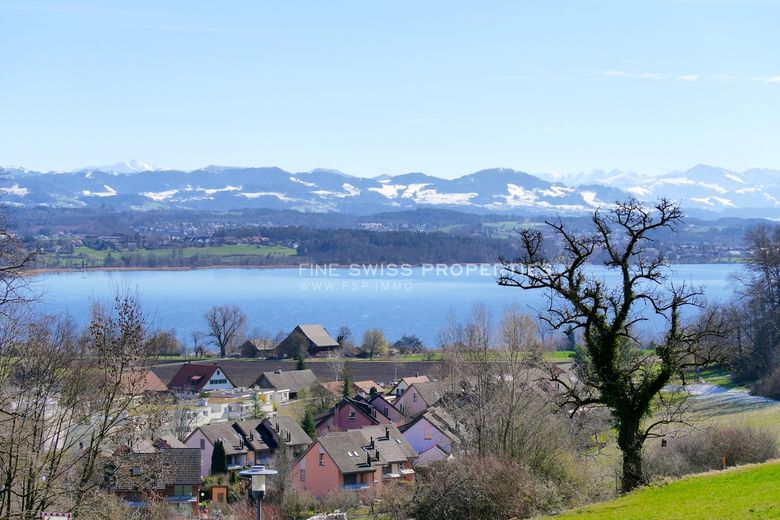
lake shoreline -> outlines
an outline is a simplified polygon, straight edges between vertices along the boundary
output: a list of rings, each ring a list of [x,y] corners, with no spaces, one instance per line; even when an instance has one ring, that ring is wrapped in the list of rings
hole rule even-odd
[[[370,266],[385,267],[392,266],[417,268],[426,265],[433,265],[452,266],[456,265],[469,266],[500,265],[500,263],[470,262],[449,263],[445,262],[420,264],[402,263],[378,263],[374,264],[358,263],[345,264],[337,263],[325,263],[319,264],[302,262],[295,264],[254,265],[231,265],[219,264],[199,266],[121,266],[77,268],[73,267],[51,268],[33,268],[22,271],[22,276],[33,276],[49,274],[83,272],[81,273],[98,272],[180,272],[225,269],[260,270],[307,268],[314,266],[328,267],[334,269],[347,269],[354,266]],[[726,265],[741,266],[746,264],[739,262],[682,262],[670,264],[670,267],[696,265]]]

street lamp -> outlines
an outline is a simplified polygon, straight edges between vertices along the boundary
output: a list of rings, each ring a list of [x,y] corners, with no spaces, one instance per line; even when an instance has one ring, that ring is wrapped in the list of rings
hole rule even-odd
[[[243,478],[251,479],[251,488],[256,507],[257,520],[262,520],[262,501],[265,495],[266,487],[266,476],[276,475],[278,472],[275,470],[266,469],[264,465],[254,465],[251,469],[242,471],[238,475]]]

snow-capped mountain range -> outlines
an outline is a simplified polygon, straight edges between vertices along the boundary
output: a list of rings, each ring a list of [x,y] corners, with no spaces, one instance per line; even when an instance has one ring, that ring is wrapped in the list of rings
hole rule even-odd
[[[184,208],[218,210],[254,207],[324,212],[344,212],[364,214],[420,207],[438,207],[473,212],[537,213],[554,212],[569,214],[581,213],[632,195],[641,200],[652,201],[664,196],[681,201],[687,213],[702,216],[780,217],[780,170],[757,169],[737,172],[704,165],[659,176],[645,176],[631,172],[601,171],[565,177],[561,180],[545,180],[545,175],[534,175],[510,169],[488,169],[453,179],[443,179],[419,173],[369,178],[355,177],[333,170],[318,169],[309,172],[295,173],[273,167],[253,168],[212,166],[192,171],[164,170],[134,160],[101,167],[89,167],[70,172],[37,172],[19,168],[0,168],[0,202],[19,206],[86,207],[103,205],[124,209],[143,210]]]

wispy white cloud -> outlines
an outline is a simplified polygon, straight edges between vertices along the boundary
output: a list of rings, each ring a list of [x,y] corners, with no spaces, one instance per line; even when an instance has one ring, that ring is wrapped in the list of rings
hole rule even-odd
[[[666,79],[666,75],[660,73],[650,72],[633,72],[618,70],[609,70],[604,72],[604,74],[610,77],[618,77],[638,79],[646,79],[659,80]]]
[[[686,74],[674,75],[665,73],[653,72],[639,72],[620,70],[606,70],[603,74],[610,77],[655,80],[669,80],[671,79],[681,81],[696,81],[700,79],[699,74]]]
[[[780,75],[777,75],[765,78],[764,77],[764,81],[770,83],[780,83]]]

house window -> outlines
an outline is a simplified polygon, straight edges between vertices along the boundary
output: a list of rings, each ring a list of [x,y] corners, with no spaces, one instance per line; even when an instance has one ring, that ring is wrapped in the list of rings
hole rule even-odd
[[[300,471],[300,479],[303,483],[305,481],[306,477],[306,470],[303,468],[301,468]]]
[[[319,456],[319,464],[320,466],[324,466],[324,453],[320,453]]]
[[[189,497],[193,496],[192,490],[192,486],[182,485],[174,485],[174,491],[173,496],[180,497]]]
[[[224,379],[211,379],[209,382],[209,384],[215,385],[222,384],[226,384],[228,380]]]
[[[417,394],[415,393],[413,393],[413,402],[417,402]]]
[[[205,450],[206,446],[206,442],[205,439],[200,439],[200,448],[201,450]]]
[[[348,420],[354,422],[356,418],[356,415],[355,411],[350,411],[348,416]]]
[[[358,483],[357,478],[357,474],[346,474],[348,475],[344,475],[343,479],[344,485],[353,485]]]
[[[431,440],[432,438],[432,429],[430,424],[426,423],[425,422],[424,429],[424,439],[427,440]]]

